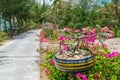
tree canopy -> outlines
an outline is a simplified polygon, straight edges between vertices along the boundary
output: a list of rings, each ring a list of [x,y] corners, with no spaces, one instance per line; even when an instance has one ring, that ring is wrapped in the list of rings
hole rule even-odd
[[[46,3],[46,1],[45,0],[41,0],[41,2],[39,3],[35,1],[37,0],[0,0],[0,13],[2,14],[2,18],[4,18],[5,22],[5,24],[7,20],[10,24],[10,30],[12,30],[13,26],[19,27],[42,23],[42,21],[49,22],[54,24],[59,25],[60,28],[65,27],[81,28],[82,27],[89,26],[96,27],[97,25],[104,26],[106,25],[111,26],[116,26],[120,27],[120,0],[113,0],[110,2],[107,1],[109,0],[49,0],[50,3]]]

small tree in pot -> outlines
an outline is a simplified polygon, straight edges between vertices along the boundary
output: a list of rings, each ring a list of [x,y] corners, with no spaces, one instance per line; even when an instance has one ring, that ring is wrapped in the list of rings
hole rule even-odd
[[[103,28],[99,31],[101,32],[96,32],[96,29],[83,28],[81,32],[80,31],[79,29],[78,33],[73,33],[68,31],[68,33],[72,35],[72,40],[73,38],[74,39],[74,43],[73,44],[67,43],[66,44],[67,39],[68,41],[71,40],[71,38],[67,36],[66,37],[64,36],[60,36],[60,49],[57,54],[56,53],[54,57],[55,61],[55,64],[58,69],[62,71],[72,72],[76,72],[84,70],[91,68],[94,64],[95,59],[94,58],[92,50],[90,47],[91,46],[96,42],[94,41],[102,37],[107,38],[111,37],[113,36],[113,32],[111,31],[106,27],[104,28]],[[77,31],[76,29],[74,32]],[[102,43],[101,39],[100,40]]]

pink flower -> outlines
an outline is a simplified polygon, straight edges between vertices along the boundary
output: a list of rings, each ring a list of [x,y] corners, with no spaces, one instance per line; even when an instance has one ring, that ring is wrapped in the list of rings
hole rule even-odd
[[[110,33],[114,34],[115,33],[111,30],[110,29]]]
[[[120,53],[118,52],[113,52],[107,55],[108,58],[113,58],[119,55]]]
[[[90,49],[94,46],[91,45],[86,46]]]
[[[50,71],[50,75],[52,75],[52,71]]]
[[[78,73],[75,75],[78,79],[79,78],[83,80],[88,80],[86,76],[80,73]]]
[[[114,32],[111,30],[107,27],[107,26],[103,28],[99,31],[103,33],[108,33],[110,35],[104,37],[107,39],[109,39],[113,37],[114,36]]]
[[[107,45],[106,44],[102,44],[102,47],[106,49],[107,47]]]
[[[45,73],[48,75],[52,75],[52,72],[47,69],[46,68]]]
[[[42,43],[43,42],[48,42],[48,39],[46,38],[40,38],[40,40],[38,40]]]
[[[100,30],[103,30],[101,31],[105,32],[109,30],[110,29],[106,26]]]
[[[64,41],[65,39],[65,37],[64,36],[60,36],[59,39],[60,41]]]
[[[43,39],[40,39],[41,44],[43,41]]]
[[[86,33],[88,34],[86,35],[82,38],[85,44],[87,44],[91,42],[93,43],[97,38],[96,34],[94,33],[88,32],[90,33]]]
[[[100,46],[99,43],[95,43],[94,46],[96,47]]]
[[[101,28],[100,32],[104,32]]]
[[[87,29],[86,28],[82,28],[82,31],[83,33],[87,31]]]
[[[111,38],[115,35],[111,34],[107,37]]]
[[[45,70],[45,72],[48,76],[49,73],[49,70]]]
[[[65,31],[71,32],[73,30],[70,28],[64,28]]]
[[[101,55],[103,56],[110,59],[111,58],[113,58],[119,55],[120,53],[120,52],[114,52],[107,54],[105,54]]]
[[[51,65],[53,65],[54,67],[55,63],[54,65],[54,60],[53,59],[49,59],[51,60],[49,61]]]
[[[49,40],[47,38],[43,38],[43,42],[47,42]]]
[[[107,54],[103,54],[102,56],[107,57]]]
[[[40,34],[37,34],[35,35],[40,37]]]
[[[77,28],[74,32],[75,32],[77,33],[81,31],[78,29]]]
[[[91,30],[92,33],[95,33],[96,31],[95,27],[94,29]]]
[[[83,76],[83,74],[79,73],[78,72],[75,76],[78,78],[84,77]]]
[[[66,51],[67,49],[67,45],[66,44],[62,44],[63,50]]]
[[[108,26],[106,26],[102,29],[107,30],[109,29]]]
[[[63,51],[61,50],[56,51],[59,53],[60,53]]]
[[[88,80],[86,76],[83,76],[82,80],[83,79],[84,80]]]
[[[72,39],[69,37],[67,35],[65,39],[68,41],[70,41]]]

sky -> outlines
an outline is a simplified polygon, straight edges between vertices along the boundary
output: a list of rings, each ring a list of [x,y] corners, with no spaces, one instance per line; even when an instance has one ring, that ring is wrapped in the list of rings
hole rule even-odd
[[[52,0],[44,0],[46,4],[47,3],[50,4],[50,1],[54,1]],[[39,2],[43,3],[43,0],[36,0],[39,4]],[[68,0],[64,0],[62,1],[66,1]]]
[[[108,3],[112,2],[112,0],[102,0]],[[102,6],[104,5],[103,2],[98,2],[99,5]]]
[[[44,0],[46,4],[50,4],[50,0]],[[43,0],[37,0],[35,1],[42,4],[43,2]],[[104,0],[102,1],[107,1],[105,2],[109,3],[113,0]],[[98,2],[99,5],[103,6],[103,3],[102,2]],[[102,0],[97,0],[97,1],[101,1]],[[64,1],[65,1],[66,0],[64,0]]]
[[[44,0],[46,4],[47,2],[49,5],[50,1],[51,0]],[[40,3],[38,2],[43,3],[43,0],[36,0],[36,2],[37,2]]]

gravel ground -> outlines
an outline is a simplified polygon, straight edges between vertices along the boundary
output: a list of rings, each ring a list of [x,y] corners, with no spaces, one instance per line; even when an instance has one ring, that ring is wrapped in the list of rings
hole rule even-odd
[[[105,42],[106,46],[107,45],[111,52],[116,51],[120,52],[120,38],[115,38],[107,40]]]

